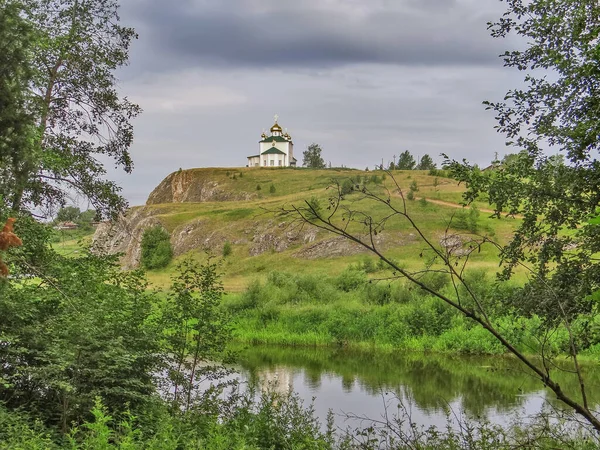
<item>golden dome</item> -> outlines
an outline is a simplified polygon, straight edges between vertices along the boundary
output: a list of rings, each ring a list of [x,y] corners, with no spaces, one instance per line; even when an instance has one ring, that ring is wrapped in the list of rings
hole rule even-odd
[[[273,132],[281,132],[282,130],[281,126],[276,122],[271,128],[270,131]]]

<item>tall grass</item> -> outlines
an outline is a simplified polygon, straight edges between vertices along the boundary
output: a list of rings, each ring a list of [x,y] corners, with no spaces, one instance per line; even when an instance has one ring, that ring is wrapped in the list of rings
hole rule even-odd
[[[343,346],[475,354],[502,354],[505,350],[488,332],[463,317],[440,300],[401,281],[391,283],[370,281],[360,264],[348,268],[337,276],[300,275],[283,272],[271,272],[264,282],[255,281],[242,293],[228,296],[223,305],[234,317],[234,337],[241,342],[260,344],[278,344],[298,346]],[[538,353],[544,324],[538,316],[520,317],[506,308],[507,301],[519,288],[509,284],[496,284],[480,270],[467,275],[471,287],[491,313],[496,325],[515,346],[526,353]],[[560,328],[548,336],[545,351],[555,353],[568,353],[568,331]],[[425,283],[449,296],[455,296],[454,289],[447,278],[439,274],[430,274],[424,278]],[[599,352],[600,342],[588,338],[585,352],[595,354]],[[577,332],[584,333],[585,327],[577,327],[577,321],[573,328]],[[580,320],[589,322],[589,317]]]

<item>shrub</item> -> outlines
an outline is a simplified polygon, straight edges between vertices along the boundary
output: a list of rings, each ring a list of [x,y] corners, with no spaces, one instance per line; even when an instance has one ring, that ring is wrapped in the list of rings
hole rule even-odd
[[[165,229],[160,226],[155,226],[145,230],[142,237],[141,246],[141,265],[147,269],[157,269],[166,267],[172,259],[173,255],[170,240],[170,235]]]
[[[256,189],[258,191],[260,191],[262,189],[260,185],[261,184],[257,184]]]
[[[354,184],[352,180],[350,179],[346,179],[343,183],[341,187],[341,195],[347,195],[352,193],[354,189]]]
[[[414,192],[412,190],[408,190],[410,191],[408,192],[406,198],[409,200],[413,201],[415,199]]]
[[[413,180],[411,184],[410,185],[410,191],[415,192],[419,191],[418,185],[416,181],[417,180]]]
[[[222,254],[222,256],[225,258],[232,254],[232,247],[230,242],[228,241],[227,240],[224,244]]]
[[[338,289],[345,292],[349,292],[363,286],[367,283],[367,279],[366,275],[364,271],[351,268],[346,268],[335,280],[335,284]]]
[[[276,189],[274,185],[272,183],[269,190],[270,193],[275,193],[276,191]]]
[[[477,233],[479,230],[479,210],[473,204],[468,212],[464,210],[460,210],[455,214],[451,224],[453,228],[461,230],[466,230],[472,233]]]
[[[365,257],[361,262],[359,265],[359,268],[368,274],[369,273],[373,273],[377,271],[378,269],[377,265],[375,263],[372,258]]]

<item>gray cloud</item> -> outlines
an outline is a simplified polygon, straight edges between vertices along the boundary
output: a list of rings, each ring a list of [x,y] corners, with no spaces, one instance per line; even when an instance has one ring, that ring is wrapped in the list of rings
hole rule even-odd
[[[490,38],[486,29],[486,21],[498,16],[500,10],[494,2],[474,2],[470,0],[379,0],[363,1],[341,0],[305,0],[301,2],[282,2],[270,0],[242,0],[214,1],[190,0],[172,2],[156,1],[131,1],[124,10],[124,15],[133,19],[145,41],[145,63],[155,69],[160,65],[187,67],[197,64],[236,67],[331,67],[350,64],[375,63],[416,66],[479,65],[493,64],[502,49],[502,44]],[[156,54],[163,54],[167,59],[158,60]]]

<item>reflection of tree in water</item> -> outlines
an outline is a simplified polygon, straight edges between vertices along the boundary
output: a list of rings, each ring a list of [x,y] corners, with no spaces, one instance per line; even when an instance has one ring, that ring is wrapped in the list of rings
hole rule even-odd
[[[502,357],[486,358],[464,357],[424,354],[391,354],[355,352],[332,349],[294,349],[275,347],[258,347],[242,351],[242,364],[249,370],[275,366],[280,367],[303,369],[310,387],[315,389],[321,386],[321,377],[325,372],[341,378],[342,387],[346,393],[352,392],[355,380],[367,393],[378,396],[382,389],[397,392],[399,387],[403,387],[419,408],[426,411],[447,411],[449,403],[460,399],[466,415],[481,416],[492,407],[502,413],[524,405],[527,399],[526,394],[536,393],[543,387],[536,380],[524,373],[519,365],[510,358]],[[577,388],[577,380],[565,375],[560,384],[565,390],[572,391]],[[591,385],[598,385],[599,370],[592,371]]]

